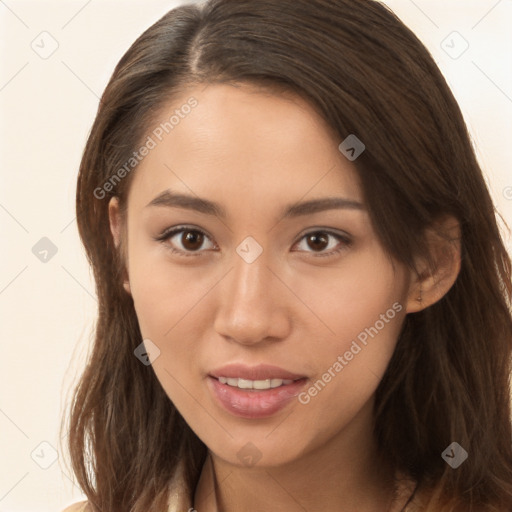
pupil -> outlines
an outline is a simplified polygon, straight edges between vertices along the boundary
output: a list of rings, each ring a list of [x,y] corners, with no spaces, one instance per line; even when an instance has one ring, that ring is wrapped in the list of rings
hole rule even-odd
[[[321,250],[326,248],[328,244],[327,237],[323,236],[318,233],[314,233],[316,234],[312,234],[308,237],[310,242],[313,241],[313,245],[312,248],[315,249],[314,245],[316,244],[316,249],[320,249]],[[318,247],[318,243],[320,240],[320,243],[321,247]]]
[[[202,244],[202,233],[190,231],[185,233],[185,240],[183,243],[184,247],[191,250],[198,249]]]

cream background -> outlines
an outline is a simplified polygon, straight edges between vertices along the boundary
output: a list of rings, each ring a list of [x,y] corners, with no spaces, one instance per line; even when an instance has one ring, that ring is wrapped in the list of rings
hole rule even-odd
[[[1,338],[0,379],[0,512],[42,511],[55,512],[82,498],[63,462],[58,430],[64,404],[84,365],[96,312],[94,285],[78,237],[74,215],[75,182],[81,154],[98,105],[98,100],[118,60],[137,36],[171,8],[182,2],[157,0],[116,2],[109,0],[36,1],[0,0],[0,177],[0,230],[2,241],[0,283]],[[424,42],[443,71],[466,117],[498,211],[512,225],[511,141],[512,127],[512,34],[506,30],[512,21],[512,0],[391,0],[386,2]],[[449,57],[439,45],[455,29],[469,42],[469,49],[456,60]],[[60,46],[48,59],[41,59],[31,48],[31,42],[43,31],[49,32]],[[59,250],[47,263],[40,262],[31,249],[42,237],[48,237]],[[53,452],[60,458],[44,470],[30,456],[36,450],[33,456],[40,464],[50,464]],[[510,236],[505,235],[510,250]]]

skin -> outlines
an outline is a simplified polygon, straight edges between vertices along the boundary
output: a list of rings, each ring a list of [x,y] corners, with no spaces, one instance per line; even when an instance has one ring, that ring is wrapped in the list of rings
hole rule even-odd
[[[165,120],[192,95],[199,103],[138,165],[129,191],[127,224],[123,224],[115,197],[109,205],[111,229],[116,245],[126,236],[127,268],[126,292],[132,295],[143,339],[150,339],[162,352],[152,365],[160,383],[190,426],[208,447],[218,488],[211,493],[205,468],[195,494],[194,507],[200,512],[215,511],[216,503],[223,512],[269,510],[380,511],[390,501],[393,483],[386,462],[377,460],[372,431],[373,396],[392,355],[404,317],[439,300],[451,288],[460,268],[460,249],[440,259],[439,273],[419,276],[395,262],[395,269],[378,241],[365,209],[334,209],[288,219],[281,217],[283,207],[301,201],[334,196],[364,202],[354,165],[338,151],[339,141],[311,106],[297,96],[265,93],[246,84],[192,87],[162,110],[160,118]],[[269,419],[236,418],[217,404],[206,385],[208,371],[228,363],[273,364],[309,378],[309,385],[318,380],[363,330],[376,322],[396,302],[403,308],[307,405],[294,400]],[[147,204],[167,189],[215,201],[227,211],[224,219],[191,210]],[[204,231],[208,237],[190,244],[182,232],[163,242],[155,240],[166,228],[183,225]],[[235,250],[247,236],[252,236],[264,251],[253,263],[246,263]],[[250,441],[262,457],[254,466],[247,466],[236,454]],[[330,234],[322,246],[304,235],[324,230],[350,236],[350,245]],[[189,257],[171,252],[171,247],[187,252]],[[422,302],[417,300],[421,286]]]

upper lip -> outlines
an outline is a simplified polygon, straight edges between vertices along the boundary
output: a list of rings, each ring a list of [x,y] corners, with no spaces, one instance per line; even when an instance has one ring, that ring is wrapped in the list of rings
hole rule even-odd
[[[222,377],[233,378],[240,378],[248,380],[262,380],[271,379],[294,380],[303,378],[306,376],[293,373],[276,366],[264,364],[262,364],[255,366],[248,366],[241,364],[229,364],[211,371],[210,371],[209,375],[216,378]]]

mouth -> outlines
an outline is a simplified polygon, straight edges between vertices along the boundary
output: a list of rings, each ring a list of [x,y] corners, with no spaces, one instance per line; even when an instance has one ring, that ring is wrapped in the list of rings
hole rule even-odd
[[[208,373],[207,384],[215,401],[224,410],[236,416],[251,419],[262,418],[272,416],[292,402],[294,397],[298,395],[309,378],[295,374],[278,367],[267,365],[261,365],[257,367],[250,367],[238,365],[230,365]]]

